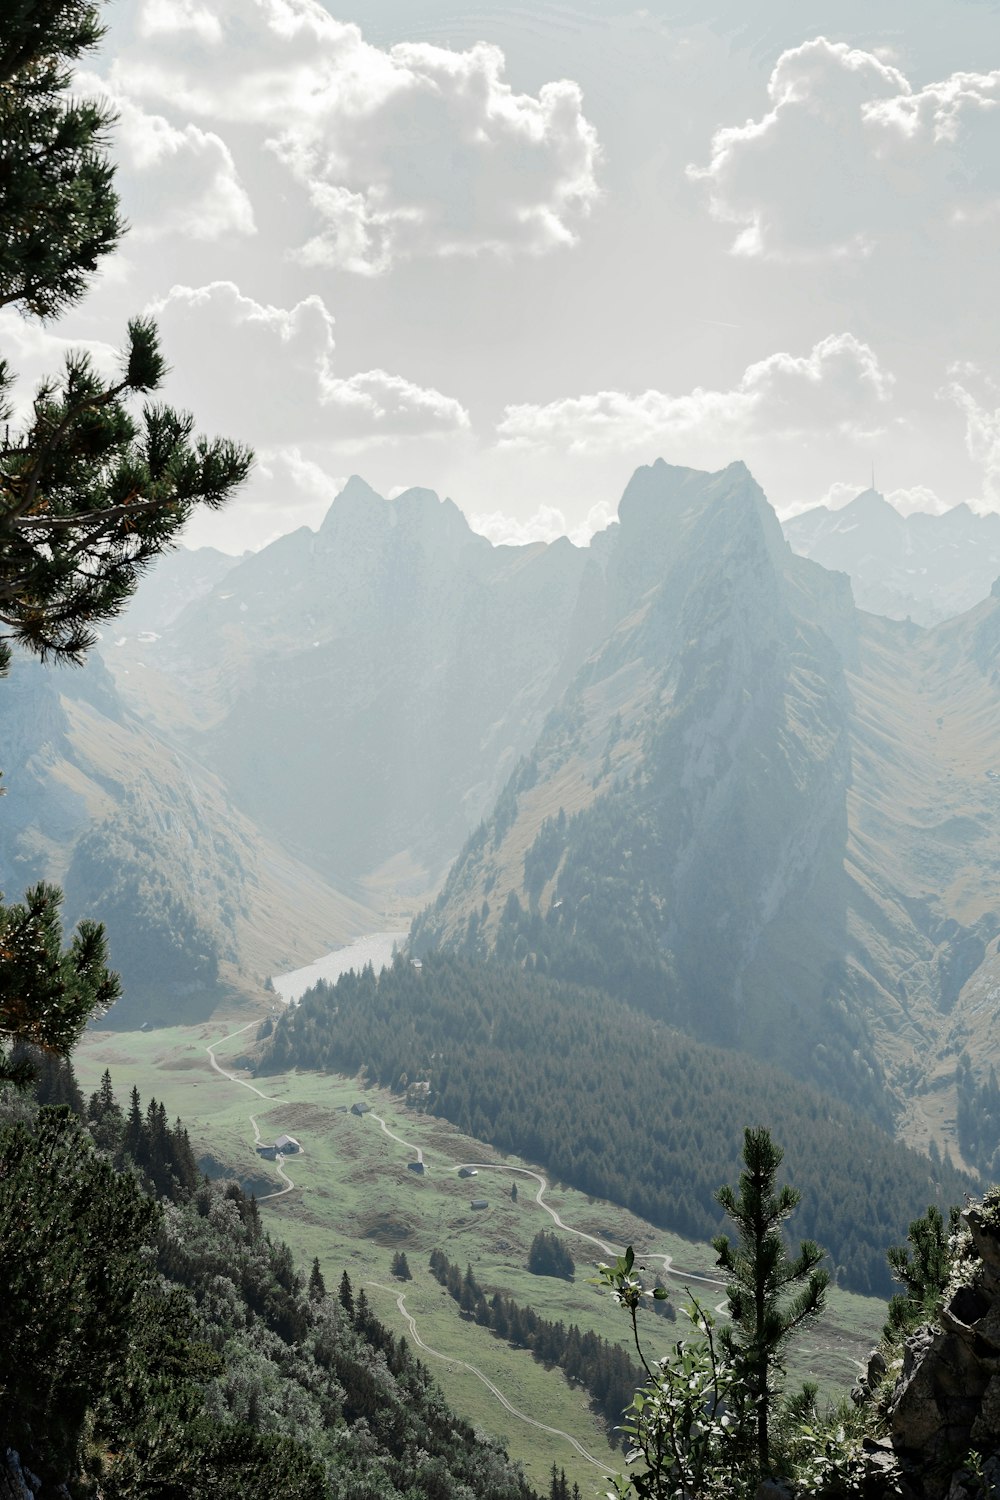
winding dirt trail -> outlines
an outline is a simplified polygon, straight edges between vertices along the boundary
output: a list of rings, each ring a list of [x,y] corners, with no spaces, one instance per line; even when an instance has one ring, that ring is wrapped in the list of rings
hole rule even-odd
[[[205,1047],[212,1068],[224,1078],[230,1081],[248,1089],[262,1099],[272,1102],[282,1102],[274,1097],[267,1095],[254,1085],[240,1078],[223,1068],[217,1061],[214,1054],[214,1049],[231,1039],[242,1034],[253,1027],[261,1025],[261,1018],[258,1017],[230,1034]]]
[[[284,1170],[284,1156],[279,1153],[275,1159],[275,1166],[278,1175],[287,1186],[273,1192],[261,1195],[257,1199],[258,1203],[274,1199],[283,1196],[295,1188],[294,1182]],[[254,1131],[255,1141],[255,1146],[259,1145],[262,1138],[254,1115],[250,1115],[249,1119]]]
[[[274,1096],[267,1095],[254,1085],[223,1068],[217,1061],[214,1054],[214,1048],[260,1024],[260,1017],[206,1047],[212,1069],[225,1079],[248,1089],[260,1098],[269,1102],[283,1102]],[[295,1184],[284,1169],[284,1157],[279,1154],[275,1160],[277,1174],[286,1186],[271,1193],[263,1194],[256,1199],[258,1203],[281,1197],[295,1189]],[[250,1114],[249,1119],[254,1132],[254,1147],[260,1144],[262,1138],[255,1117]]]
[[[529,1176],[539,1184],[534,1200],[553,1220],[558,1227],[565,1232],[593,1244],[610,1256],[617,1257],[622,1251],[595,1236],[565,1223],[557,1212],[544,1199],[544,1194],[549,1186],[547,1179],[541,1174],[531,1169],[513,1166],[505,1163],[469,1162],[457,1164],[456,1169],[495,1170]],[[671,1255],[664,1253],[648,1253],[638,1258],[644,1261],[662,1261],[665,1273],[676,1280],[695,1280],[715,1288],[725,1288],[725,1283],[718,1279],[687,1271],[675,1266]],[[722,1315],[726,1315],[728,1304],[724,1301],[715,1308]]]
[[[405,1294],[375,1281],[368,1281],[369,1285],[394,1294],[399,1311],[408,1324],[413,1341],[423,1352],[453,1367],[466,1370],[480,1380],[504,1408],[515,1417],[538,1430],[563,1439],[573,1447],[581,1457],[605,1474],[610,1466],[597,1459],[585,1449],[575,1437],[564,1431],[543,1423],[516,1408],[496,1385],[478,1368],[466,1361],[443,1353],[429,1346],[421,1337],[417,1330],[415,1319],[405,1306]]]
[[[392,1139],[415,1153],[417,1163],[425,1166],[422,1147],[404,1139],[389,1129],[383,1118],[370,1108],[367,1112],[374,1120],[378,1121],[383,1132]]]

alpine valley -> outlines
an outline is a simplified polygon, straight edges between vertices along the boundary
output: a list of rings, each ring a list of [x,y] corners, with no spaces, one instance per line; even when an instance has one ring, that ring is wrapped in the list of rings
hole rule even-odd
[[[135,999],[114,1020],[156,1017],[145,973],[161,995],[205,994],[207,981],[258,991],[266,977],[423,906],[412,930],[414,956],[440,946],[477,959],[493,953],[551,977],[599,987],[671,1027],[771,1062],[856,1105],[914,1145],[964,1157],[956,1128],[963,1097],[978,1098],[998,1057],[1000,894],[1000,590],[930,629],[858,610],[849,578],[793,553],[764,495],[741,463],[711,475],[657,462],[633,475],[616,522],[583,549],[568,542],[497,548],[471,530],[456,505],[418,489],[388,501],[352,478],[315,534],[305,528],[225,567],[212,554],[175,553],[167,589],[153,576],[104,644],[104,662],[58,676],[24,668],[9,686],[0,757],[18,772],[17,825],[2,874],[10,885],[43,875],[65,880],[70,914],[101,913]],[[995,1146],[979,1132],[967,1164],[985,1167]]]
[[[389,501],[353,477],[315,533],[304,528],[240,559],[180,551],[162,560],[84,668],[55,671],[20,659],[7,682],[0,754],[11,787],[0,878],[11,891],[45,878],[65,887],[65,915],[103,920],[126,995],[85,1039],[75,1061],[85,1088],[137,1087],[190,1126],[200,1169],[263,1195],[294,1255],[364,1275],[383,1316],[396,1317],[378,1254],[405,1244],[413,1257],[458,1235],[477,1261],[453,1296],[485,1339],[483,1284],[524,1305],[520,1173],[557,1186],[584,1242],[669,1244],[708,1286],[714,1264],[698,1245],[725,1227],[716,1191],[738,1171],[738,1139],[748,1120],[768,1121],[804,1200],[795,1227],[824,1244],[845,1308],[893,1290],[884,1254],[929,1202],[945,1209],[997,1169],[1000,1132],[996,1013],[1000,1002],[1000,584],[931,627],[858,609],[851,577],[796,553],[744,464],[710,474],[658,462],[633,474],[614,522],[587,545],[492,546],[451,502],[414,488]],[[318,985],[297,1005],[276,1008],[269,981],[365,934],[409,931],[390,968]],[[465,1419],[480,1420],[462,1372],[488,1357],[439,1319],[439,1288],[420,1271],[413,1295],[422,1328],[466,1363],[440,1377]],[[874,1300],[818,1334],[830,1390],[842,1389],[880,1324]],[[456,1163],[511,1175],[510,1205],[471,1218]],[[282,1189],[252,1148],[249,1129],[306,1150]],[[545,1431],[586,1433],[569,1365],[565,1381],[545,1376],[545,1401],[578,1403]],[[504,1433],[543,1483],[550,1449],[532,1450],[516,1411]],[[885,501],[871,493],[854,502],[856,529],[882,525]],[[386,1137],[351,1120],[361,1078]],[[585,1285],[561,1315],[596,1329]],[[614,1397],[595,1373],[587,1422]],[[393,1158],[413,1150],[424,1186]],[[857,574],[876,531],[845,560]],[[976,580],[959,568],[953,589],[975,594]],[[523,1378],[523,1343],[503,1355]]]

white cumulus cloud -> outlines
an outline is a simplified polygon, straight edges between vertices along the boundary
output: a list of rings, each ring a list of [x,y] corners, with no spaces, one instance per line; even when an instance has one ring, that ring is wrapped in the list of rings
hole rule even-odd
[[[360,440],[461,431],[469,427],[468,414],[458,401],[380,369],[339,377],[334,369],[334,319],[320,296],[313,294],[289,309],[261,304],[243,294],[233,282],[216,282],[197,288],[177,286],[149,307],[159,323],[165,355],[183,372],[183,395],[204,425],[256,444],[284,445],[311,440]]]
[[[604,530],[617,519],[615,509],[605,501],[591,506],[584,521],[571,527],[562,509],[549,505],[542,505],[528,519],[519,519],[500,510],[471,516],[469,523],[472,530],[486,537],[495,545],[525,545],[539,542],[550,543],[565,535],[577,546],[585,546],[596,533]]]
[[[1000,387],[971,363],[953,368],[953,377],[940,394],[955,403],[965,417],[965,445],[970,458],[982,471],[983,497],[968,502],[971,508],[980,513],[1000,510]]]
[[[500,48],[480,42],[464,51],[404,42],[385,50],[365,42],[359,27],[334,20],[316,0],[212,0],[210,5],[143,0],[132,41],[120,51],[110,70],[111,85],[119,96],[156,104],[169,118],[194,119],[217,139],[239,131],[245,148],[270,151],[309,201],[313,223],[300,243],[287,247],[303,261],[375,275],[402,256],[542,252],[573,243],[597,196],[597,134],[584,116],[580,88],[568,79],[548,82],[535,94],[517,93],[505,79],[505,58]]]
[[[708,166],[689,166],[689,176],[706,184],[713,215],[737,227],[734,252],[786,260],[872,253],[882,242],[915,246],[1000,221],[1000,71],[958,73],[916,90],[900,70],[874,54],[819,37],[781,54],[768,83],[770,109],[759,119],[721,129],[714,135]]]
[[[791,438],[817,431],[857,440],[878,429],[891,396],[893,377],[882,369],[872,348],[849,333],[826,337],[803,357],[779,351],[749,366],[735,389],[721,390],[698,388],[679,396],[652,389],[635,396],[619,391],[603,391],[541,405],[508,405],[497,430],[502,447],[559,447],[577,453],[669,446],[675,450],[698,443],[699,452],[728,450],[749,437]]]

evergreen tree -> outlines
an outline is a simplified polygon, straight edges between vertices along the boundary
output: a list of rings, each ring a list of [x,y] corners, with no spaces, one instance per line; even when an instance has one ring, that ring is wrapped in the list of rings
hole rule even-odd
[[[107,969],[104,930],[93,921],[81,921],[68,948],[64,950],[59,912],[63,893],[43,882],[28,891],[23,902],[6,905],[0,901],[0,1025],[0,1083],[7,1081],[24,1088],[33,1079],[35,1071],[29,1053],[13,1057],[3,1042],[18,1043],[59,1056],[68,1055],[90,1016],[107,1008],[119,994],[118,976]]]
[[[308,1294],[311,1301],[320,1301],[326,1296],[326,1288],[319,1261],[317,1256],[313,1262],[308,1283]]]
[[[8,640],[19,641],[38,654],[79,661],[95,638],[91,625],[116,615],[134,589],[139,573],[170,544],[197,505],[218,508],[249,473],[250,452],[225,440],[192,439],[192,417],[148,402],[137,420],[128,411],[131,398],[154,393],[167,372],[152,321],[138,317],[130,322],[119,374],[108,381],[98,376],[88,356],[71,352],[60,376],[42,382],[23,428],[6,426],[0,449],[0,625],[0,665],[9,658]],[[50,318],[80,300],[101,257],[116,247],[124,231],[113,183],[114,167],[107,154],[107,137],[115,116],[103,105],[69,97],[70,64],[96,45],[103,33],[95,0],[15,0],[0,43],[0,305],[14,304],[35,317]],[[13,413],[14,373],[0,360],[0,421],[7,425]]]
[[[0,1129],[0,1262],[4,1267],[4,1296],[0,1300],[0,1391],[7,1439],[19,1446],[45,1440],[50,1461],[69,1463],[89,1408],[104,1385],[110,1383],[132,1336],[132,1313],[145,1273],[141,1252],[158,1213],[131,1178],[117,1174],[95,1154],[87,1136],[64,1110],[45,1110],[33,1131],[23,1124]]]
[[[70,63],[97,45],[103,33],[96,5],[88,0],[12,0],[5,8],[0,44],[0,180],[4,185],[0,214],[0,306],[17,301],[36,317],[51,318],[79,299],[100,258],[114,248],[125,229],[112,183],[114,169],[104,150],[115,114],[106,106],[69,98]]]
[[[720,1333],[720,1345],[734,1360],[744,1380],[755,1410],[756,1456],[761,1477],[769,1473],[769,1418],[784,1347],[797,1328],[822,1310],[829,1275],[818,1267],[824,1253],[813,1241],[802,1241],[798,1256],[790,1258],[780,1227],[799,1202],[800,1194],[786,1185],[775,1191],[775,1176],[783,1156],[765,1128],[745,1129],[742,1171],[738,1194],[728,1185],[721,1187],[716,1197],[739,1231],[735,1247],[725,1234],[712,1240],[727,1281],[731,1324]]]
[[[338,1293],[338,1297],[341,1305],[353,1320],[355,1308],[352,1285],[345,1267],[340,1281]]]
[[[925,1216],[911,1222],[908,1233],[909,1250],[904,1246],[889,1247],[887,1259],[894,1278],[906,1287],[906,1295],[897,1294],[890,1300],[885,1333],[892,1338],[899,1339],[921,1322],[934,1317],[948,1281],[951,1264],[950,1238],[958,1231],[960,1210],[952,1206],[947,1225],[941,1212],[935,1205],[929,1205]]]
[[[392,1275],[401,1280],[408,1280],[412,1279],[412,1274],[408,1265],[407,1258],[404,1251],[398,1251],[394,1253],[391,1268]]]
[[[542,1230],[534,1236],[529,1250],[528,1269],[534,1274],[572,1280],[575,1272],[575,1264],[569,1251],[553,1232]]]
[[[518,1200],[518,1193],[516,1181],[512,1183],[510,1196],[512,1202],[516,1203]]]

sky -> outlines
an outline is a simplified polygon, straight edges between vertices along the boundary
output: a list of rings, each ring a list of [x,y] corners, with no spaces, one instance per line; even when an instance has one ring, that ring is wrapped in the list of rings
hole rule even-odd
[[[1000,7],[986,0],[654,0],[639,9],[619,0],[480,4],[430,0],[110,0],[103,49],[85,59],[75,88],[111,96],[120,116],[113,147],[129,233],[76,310],[45,328],[0,311],[0,337],[27,390],[72,345],[111,368],[130,314],[153,312],[171,368],[166,396],[195,413],[199,430],[252,442],[259,460],[251,485],[224,513],[192,520],[185,541],[238,553],[321,518],[348,476],[357,472],[385,496],[417,484],[454,499],[475,528],[497,541],[587,537],[610,522],[632,470],[655,459],[714,470],[743,458],[781,516],[850,499],[871,481],[902,510],[1000,509]]]

